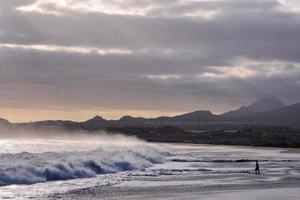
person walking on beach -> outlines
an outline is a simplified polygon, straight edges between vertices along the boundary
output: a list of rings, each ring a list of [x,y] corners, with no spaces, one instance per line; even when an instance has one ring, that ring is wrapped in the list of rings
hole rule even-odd
[[[260,170],[258,160],[256,160],[255,174],[260,175]]]

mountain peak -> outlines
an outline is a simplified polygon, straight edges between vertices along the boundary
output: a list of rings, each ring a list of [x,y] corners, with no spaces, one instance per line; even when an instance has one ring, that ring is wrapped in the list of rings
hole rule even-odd
[[[7,120],[3,118],[0,118],[0,125],[2,124],[6,125],[11,123]]]
[[[130,120],[135,118],[129,115],[124,115],[126,116],[122,116],[119,120]]]
[[[178,121],[182,122],[189,121],[198,121],[200,119],[205,121],[214,120],[216,116],[211,113],[210,111],[202,110],[198,110],[193,112],[187,113],[180,115],[175,116],[170,118],[169,120],[172,121]]]
[[[93,118],[91,119],[94,120],[103,120],[103,118],[101,116],[97,115]]]
[[[262,112],[274,110],[285,106],[281,101],[274,97],[266,96],[268,97],[263,97],[258,99],[253,103],[247,106],[242,106],[238,109],[234,111],[230,111],[221,115],[224,117],[235,118],[239,118],[249,114]]]
[[[268,97],[264,97],[257,99],[257,101],[252,104],[259,103],[267,103],[276,104],[281,106],[285,106],[284,105],[280,100],[276,98],[271,96],[266,96]]]
[[[135,117],[128,115],[126,115],[122,117],[118,120],[120,121],[129,120],[145,120],[145,118],[141,117]]]
[[[262,112],[272,110],[285,106],[280,100],[274,97],[262,97],[264,98],[260,98],[256,101],[248,106],[247,106],[243,109],[248,109],[250,112],[250,109],[252,110],[251,112]]]
[[[93,123],[102,122],[106,121],[104,118],[98,115],[96,115],[96,116],[86,121],[86,122]]]

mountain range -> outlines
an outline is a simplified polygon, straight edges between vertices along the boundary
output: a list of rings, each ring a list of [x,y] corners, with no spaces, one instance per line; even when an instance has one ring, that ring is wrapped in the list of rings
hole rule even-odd
[[[93,118],[86,121],[80,122],[57,120],[51,120],[28,123],[21,123],[16,125],[26,126],[47,127],[59,127],[71,129],[82,129],[93,130],[108,127],[117,127],[136,126],[140,127],[147,126],[152,126],[171,125],[173,126],[195,128],[200,124],[209,124],[212,126],[228,124],[249,124],[272,125],[289,126],[300,127],[300,102],[292,105],[285,105],[279,100],[273,97],[264,97],[266,98],[261,98],[249,105],[240,107],[236,110],[231,111],[218,115],[213,114],[209,111],[200,110],[171,117],[164,116],[155,118],[146,118],[140,117],[124,116],[117,120],[106,120],[100,116],[96,116]],[[0,124],[10,124],[7,120],[0,118]]]
[[[266,112],[269,111],[274,110],[285,107],[285,105],[279,100],[275,98],[270,97],[266,97],[264,98],[258,99],[258,100],[251,104],[247,106],[243,106],[238,109],[234,111],[230,111],[222,114],[221,117],[224,118],[229,118],[227,119],[233,118],[231,119],[240,118],[246,116],[250,114]]]

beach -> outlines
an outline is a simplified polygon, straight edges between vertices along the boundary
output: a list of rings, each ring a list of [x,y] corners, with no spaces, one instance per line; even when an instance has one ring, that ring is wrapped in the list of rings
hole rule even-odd
[[[240,146],[210,145],[151,143],[125,137],[110,138],[100,137],[98,141],[83,141],[39,140],[8,140],[2,139],[0,155],[2,162],[0,166],[1,173],[0,182],[0,199],[18,199],[22,200],[35,199],[102,199],[106,200],[121,199],[125,200],[134,199],[213,199],[260,199],[275,200],[287,199],[294,200],[298,199],[300,184],[300,155],[295,149],[269,148],[264,148]],[[261,175],[256,175],[254,171],[256,159],[259,163]]]
[[[118,199],[122,200],[137,199],[204,199],[208,200],[231,199],[259,199],[276,200],[287,199],[294,200],[298,199],[300,194],[299,155],[296,149],[291,149],[287,152],[279,148],[259,148],[245,147],[200,145],[172,144],[170,148],[177,151],[177,155],[168,163],[159,164],[142,172],[134,172],[123,177],[121,182],[108,186],[95,187],[71,191],[63,194],[58,194],[50,197],[54,199],[105,199],[109,200]],[[262,175],[256,175],[250,167],[255,165],[254,158],[256,155],[262,166]]]
[[[187,199],[193,200],[200,199],[207,200],[236,199],[248,200],[253,199],[280,200],[284,199],[291,200],[295,200],[299,198],[300,192],[300,183],[276,183],[278,184],[267,185],[259,184],[250,186],[230,185],[221,185],[208,187],[201,185],[191,185],[148,187],[99,187],[83,190],[74,191],[64,194],[63,194],[53,196],[49,199],[101,199],[110,200],[117,199],[121,200],[138,199],[144,200],[149,199],[149,200],[160,199],[170,200],[172,199],[176,200]]]

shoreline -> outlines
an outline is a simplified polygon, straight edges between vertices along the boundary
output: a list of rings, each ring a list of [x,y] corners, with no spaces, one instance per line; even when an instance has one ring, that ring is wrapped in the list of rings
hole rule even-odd
[[[120,199],[153,199],[171,199],[175,196],[181,196],[185,197],[201,195],[203,197],[206,195],[211,195],[229,193],[235,193],[240,192],[242,193],[255,191],[256,193],[263,192],[263,194],[265,190],[295,189],[300,192],[300,181],[293,183],[275,183],[264,185],[266,184],[262,183],[251,185],[244,185],[234,184],[236,185],[229,184],[204,186],[202,185],[187,185],[153,186],[147,187],[143,186],[139,187],[125,186],[121,187],[115,186],[101,186],[71,191],[63,194],[57,194],[48,198],[52,199],[62,199],[66,200],[75,199],[101,199],[105,200]],[[190,198],[193,199],[199,199],[197,198]]]
[[[181,146],[187,145],[193,147],[195,146],[196,147],[200,145],[204,147],[207,146],[207,147],[211,146],[226,147],[233,147],[244,148],[248,148],[252,149],[253,148],[265,150],[281,150],[280,154],[281,153],[300,153],[300,148],[281,147],[277,147],[261,146],[243,145],[222,144],[217,144],[199,143],[188,143],[180,142],[176,143],[158,142],[148,142],[150,143],[159,144],[176,145]]]
[[[300,178],[291,176],[287,176],[282,179],[268,180],[269,174],[259,176],[252,174],[242,174],[241,171],[239,175],[233,174],[232,175],[227,174],[219,175],[222,176],[227,176],[230,182],[209,182],[209,180],[213,180],[213,178],[206,177],[208,182],[202,181],[205,179],[206,173],[195,177],[195,174],[188,174],[169,176],[154,176],[150,178],[146,178],[140,175],[140,178],[132,179],[127,182],[126,181],[121,184],[117,184],[108,186],[99,186],[69,191],[65,193],[52,195],[50,199],[57,199],[57,198],[66,200],[75,199],[101,199],[106,200],[119,199],[123,200],[142,199],[149,200],[160,199],[164,200],[183,199],[199,199],[199,194],[203,199],[208,200],[212,197],[212,200],[221,199],[223,194],[230,195],[248,194],[253,195],[260,194],[260,197],[266,197],[262,194],[269,190],[277,192],[279,190],[285,191],[286,190],[299,191],[300,196]],[[225,145],[176,143],[161,143],[153,142],[153,144],[160,144],[176,146],[180,149],[182,148],[213,147],[228,147],[246,149],[275,150],[278,154],[293,153],[298,153],[297,149],[274,147],[255,147],[247,146]],[[274,199],[278,196],[270,194],[265,194],[269,197],[265,199]],[[160,181],[165,182],[166,185],[155,184],[155,182],[159,183]],[[135,183],[131,183],[130,181],[137,182],[142,181],[140,185]],[[172,184],[172,181],[179,182],[179,184]],[[154,185],[148,184],[147,181],[154,183]],[[243,181],[248,180],[246,183]]]

